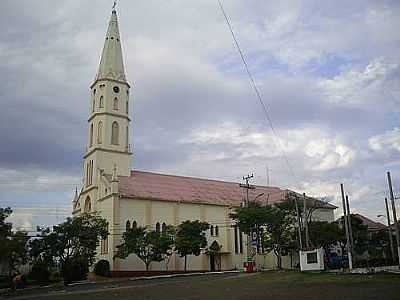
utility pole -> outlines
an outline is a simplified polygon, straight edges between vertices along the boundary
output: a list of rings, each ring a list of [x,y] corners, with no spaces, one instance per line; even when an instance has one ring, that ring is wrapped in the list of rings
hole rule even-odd
[[[388,231],[390,244],[391,254],[393,262],[395,261],[395,254],[393,244],[393,240],[391,228],[390,216],[388,203],[387,198],[385,198],[386,214],[387,215]]]
[[[348,222],[346,214],[346,205],[344,192],[344,188],[342,182],[341,185],[341,191],[343,210],[343,216],[345,228],[347,243],[346,242],[348,258],[350,272],[353,269],[351,248],[350,243],[349,231]]]
[[[303,214],[304,220],[305,236],[305,240],[306,248],[308,249],[310,247],[309,243],[309,239],[308,222],[308,215],[306,199],[306,195],[307,194],[303,193],[303,207],[304,209]]]
[[[400,237],[399,229],[396,212],[395,201],[393,192],[392,183],[390,172],[387,172],[387,176],[389,188],[390,195],[392,208],[393,212],[393,217],[396,235],[397,249],[398,258],[399,264],[399,268],[400,266],[400,241],[399,243]]]
[[[239,186],[246,189],[246,196],[245,205],[243,206],[248,207],[249,205],[249,190],[251,189],[255,189],[255,187],[249,184],[249,180],[255,176],[252,174],[250,175],[244,176],[243,179],[246,183],[244,184],[239,184]],[[247,261],[248,263],[253,261],[253,258],[251,252],[251,233],[252,233],[250,229],[250,232],[247,233]]]
[[[296,211],[298,226],[298,230],[299,244],[300,250],[303,250],[302,235],[302,231],[301,233],[302,228],[301,223],[299,210],[298,203],[298,198],[296,193],[295,198],[295,203]]]
[[[347,194],[346,196],[346,209],[347,209],[346,213],[348,220],[349,233],[350,241],[350,245],[352,253],[353,255],[354,251],[354,244],[352,228],[351,214],[350,209],[349,202],[349,198]]]
[[[251,189],[255,189],[255,187],[249,184],[249,180],[254,177],[254,174],[253,174],[242,177],[245,182],[246,180],[246,184],[239,184],[239,186],[246,189],[246,198],[245,207],[248,207],[249,203],[249,190]]]

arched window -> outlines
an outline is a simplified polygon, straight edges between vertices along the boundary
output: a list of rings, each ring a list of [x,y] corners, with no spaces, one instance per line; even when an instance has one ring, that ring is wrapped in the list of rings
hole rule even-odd
[[[91,147],[93,144],[93,135],[94,134],[93,130],[94,132],[93,127],[93,122],[90,126],[89,141],[89,146]]]
[[[165,222],[163,222],[162,225],[162,233],[165,234],[166,232],[167,227]]]
[[[104,106],[104,98],[102,95],[100,98],[99,104],[99,108],[103,108]]]
[[[126,126],[126,149],[129,150],[129,128],[130,127]]]
[[[93,98],[92,107],[92,112],[96,111],[95,110],[95,98]]]
[[[210,227],[210,232],[211,236],[214,236],[214,227],[212,224]]]
[[[138,222],[134,221],[132,223],[132,229],[136,229],[137,227],[137,223]]]
[[[119,106],[118,99],[116,96],[113,101],[113,108],[114,110],[118,110],[119,109],[118,106]]]
[[[91,210],[91,201],[89,196],[88,196],[85,201],[84,208],[84,213],[89,213]]]
[[[126,112],[128,115],[129,111],[129,103],[130,102],[126,101]]]
[[[219,234],[219,228],[217,224],[215,227],[215,236],[218,236]]]
[[[111,144],[116,145],[120,144],[119,143],[119,126],[117,122],[115,120],[112,124],[111,142]]]
[[[160,224],[158,221],[156,224],[156,232],[159,233],[160,233]]]
[[[102,134],[103,128],[103,124],[101,121],[98,123],[97,134],[97,142],[98,144],[102,144]]]
[[[127,221],[126,222],[126,231],[130,230],[131,229],[131,225],[129,220]]]

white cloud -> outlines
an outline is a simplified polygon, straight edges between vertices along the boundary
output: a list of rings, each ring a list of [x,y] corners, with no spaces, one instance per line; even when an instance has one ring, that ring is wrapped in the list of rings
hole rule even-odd
[[[366,109],[375,108],[375,106],[371,106],[371,104],[382,104],[382,98],[384,98],[388,86],[398,82],[399,78],[392,79],[393,74],[399,72],[400,66],[394,63],[389,63],[379,59],[370,62],[363,70],[359,70],[351,68],[334,77],[333,79],[324,79],[319,82],[320,87],[325,95],[325,100],[335,103],[339,103],[345,105],[354,105],[361,106]]]
[[[318,159],[319,163],[312,168],[316,170],[324,171],[338,168],[342,168],[349,167],[355,156],[356,151],[352,149],[348,146],[340,143],[337,139],[333,138],[331,139],[325,138],[323,139],[315,140],[311,141],[307,144],[305,148],[305,152],[309,157]]]
[[[389,130],[382,134],[373,136],[368,140],[370,148],[375,151],[379,151],[396,150],[400,152],[400,128],[396,128]]]
[[[80,176],[69,175],[58,172],[54,172],[46,170],[26,168],[24,169],[12,169],[0,168],[0,186],[2,192],[13,191],[17,191],[22,192],[26,191],[30,192],[63,191],[73,191],[76,187],[80,186],[81,180]]]

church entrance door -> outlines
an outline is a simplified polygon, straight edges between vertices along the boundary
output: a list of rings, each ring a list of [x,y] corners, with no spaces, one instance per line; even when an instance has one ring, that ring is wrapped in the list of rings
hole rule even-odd
[[[213,271],[211,272],[215,271],[216,267],[215,269],[215,254],[211,254],[209,255],[210,259],[210,271]]]

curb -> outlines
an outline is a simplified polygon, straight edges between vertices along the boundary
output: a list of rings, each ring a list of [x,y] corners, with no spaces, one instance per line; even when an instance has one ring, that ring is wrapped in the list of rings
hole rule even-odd
[[[154,276],[150,276],[132,277],[127,280],[133,281],[144,280],[160,279],[167,278],[183,277],[188,276],[199,276],[206,275],[221,274],[240,273],[240,271],[234,271],[236,270],[232,271],[224,271],[206,272],[186,273],[176,274],[162,275]]]

